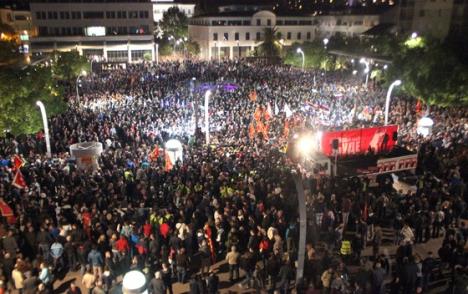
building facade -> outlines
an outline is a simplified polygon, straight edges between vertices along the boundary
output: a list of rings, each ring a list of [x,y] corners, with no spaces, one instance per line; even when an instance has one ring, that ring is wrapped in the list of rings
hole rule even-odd
[[[248,12],[243,15],[239,12],[233,13],[219,13],[215,15],[194,17],[190,20],[189,29],[189,36],[192,41],[196,41],[200,46],[200,57],[204,59],[227,58],[233,59],[248,56],[262,41],[265,28],[275,28],[280,35],[281,41],[284,46],[290,46],[294,43],[312,41],[318,38],[326,38],[338,34],[346,36],[356,36],[366,31],[379,23],[379,15],[319,15],[297,16],[283,16],[277,15],[270,11],[264,10],[256,12]]]
[[[77,50],[82,54],[100,60],[111,62],[138,62],[144,60],[155,60],[155,47],[153,33],[152,3],[148,0],[97,0],[90,2],[79,0],[33,0],[30,5],[33,23],[38,29],[38,36],[31,40],[32,54],[39,54],[56,50],[63,51]]]
[[[30,55],[30,38],[37,35],[37,31],[35,27],[32,22],[32,17],[30,11],[26,10],[18,10],[7,7],[3,8],[0,8],[0,22],[9,26],[15,31],[15,36],[10,36],[18,43],[19,51],[26,55]]]
[[[420,35],[439,39],[443,39],[450,35],[454,35],[466,38],[466,34],[468,31],[468,0],[401,0],[396,8],[397,12],[396,23],[399,32],[410,34],[415,31]]]
[[[154,0],[152,1],[153,5],[153,16],[154,22],[158,22],[162,20],[164,12],[166,12],[169,8],[173,7],[177,7],[182,12],[186,14],[189,18],[193,16],[195,8],[195,3],[193,2],[183,2],[171,0]]]

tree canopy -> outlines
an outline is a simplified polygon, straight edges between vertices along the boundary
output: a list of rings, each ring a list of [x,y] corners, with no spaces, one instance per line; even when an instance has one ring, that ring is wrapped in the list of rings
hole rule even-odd
[[[77,78],[83,71],[90,73],[91,68],[90,63],[86,57],[79,54],[79,52],[75,50],[76,51],[64,52],[55,52],[54,54],[53,71],[54,75],[57,79],[71,82]]]
[[[281,54],[281,49],[280,36],[276,28],[265,28],[264,31],[263,36],[263,40],[260,45],[259,44],[256,48],[256,53],[258,56],[269,57],[277,57]]]
[[[163,15],[163,19],[159,23],[159,28],[163,31],[163,36],[167,38],[167,37],[172,36],[177,39],[188,37],[188,17],[184,12],[180,11],[178,7],[175,6],[168,9]]]
[[[66,108],[66,104],[62,98],[62,92],[59,86],[57,86],[52,76],[51,68],[34,66],[23,69],[12,68],[0,71],[0,110],[0,130],[4,131],[9,130],[13,135],[34,133],[42,129],[41,115],[39,109],[36,105],[36,100],[41,100],[45,105],[48,117],[61,112]]]
[[[431,105],[438,105],[442,106],[455,105],[468,105],[468,66],[454,54],[448,45],[434,41],[430,42],[423,40],[422,46],[415,46],[414,42],[409,44],[407,40],[400,45],[400,50],[396,51],[393,57],[392,65],[386,75],[386,79],[388,83],[396,79],[403,80],[402,90],[414,97],[419,98]]]

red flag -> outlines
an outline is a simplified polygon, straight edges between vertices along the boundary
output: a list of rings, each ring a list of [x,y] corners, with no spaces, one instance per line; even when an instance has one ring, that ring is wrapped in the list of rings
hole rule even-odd
[[[23,166],[24,162],[19,155],[15,154],[17,155],[14,155],[12,160],[13,164],[13,167],[15,171],[20,169]]]
[[[257,133],[264,133],[264,128],[265,128],[264,124],[260,121],[257,121],[256,128]]]
[[[165,155],[165,170],[166,172],[170,171],[173,167],[173,164],[170,157],[168,152],[166,150]]]
[[[150,153],[149,158],[152,161],[156,161],[159,156],[159,149],[158,145],[156,145],[153,151]]]
[[[2,199],[0,199],[0,212],[2,216],[6,218],[9,224],[14,224],[16,221],[13,211],[9,205]]]
[[[421,111],[422,107],[421,101],[422,100],[418,99],[416,105],[416,112],[418,115]]]
[[[249,128],[249,138],[252,139],[255,137],[255,127],[253,123],[254,122],[250,123]]]
[[[260,121],[263,115],[263,111],[261,107],[257,107],[254,113],[254,119],[258,122]]]
[[[24,189],[27,188],[27,185],[25,180],[20,170],[19,169],[16,173],[12,183],[12,185],[20,189]]]
[[[208,224],[205,224],[204,231],[210,251],[211,255],[211,259],[213,264],[216,262],[214,244],[213,245],[212,235],[212,231]]]

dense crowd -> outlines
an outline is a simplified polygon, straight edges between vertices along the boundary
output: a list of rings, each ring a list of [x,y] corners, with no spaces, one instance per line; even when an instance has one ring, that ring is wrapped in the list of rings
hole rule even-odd
[[[219,268],[212,266],[223,259],[227,263],[230,282],[258,291],[289,293],[294,287],[300,293],[358,293],[385,293],[385,286],[393,293],[427,292],[436,275],[451,270],[450,288],[462,294],[467,260],[465,249],[468,227],[462,220],[466,214],[467,146],[468,133],[466,108],[427,110],[435,122],[432,134],[424,138],[416,133],[416,120],[424,111],[409,97],[393,97],[389,121],[399,126],[399,145],[418,152],[418,166],[414,180],[415,191],[394,190],[392,176],[378,176],[375,186],[366,178],[318,178],[308,173],[303,175],[308,217],[308,236],[303,279],[294,284],[299,236],[299,227],[294,176],[295,165],[282,151],[294,133],[304,129],[319,131],[381,125],[385,90],[375,82],[364,88],[361,78],[346,72],[303,72],[289,67],[257,65],[244,62],[205,63],[188,61],[183,63],[129,65],[125,68],[95,73],[82,79],[79,96],[70,93],[68,112],[50,119],[53,160],[46,159],[44,136],[40,133],[34,136],[16,137],[8,135],[0,140],[1,161],[0,204],[11,208],[15,217],[7,216],[3,209],[0,294],[14,288],[23,293],[52,293],[54,281],[63,279],[68,272],[81,271],[82,280],[67,285],[66,293],[80,293],[80,284],[91,294],[121,293],[122,275],[133,268],[146,273],[150,293],[173,293],[173,283],[189,283],[190,293],[219,293]],[[104,147],[97,171],[80,170],[69,156],[69,145],[87,141],[103,142]],[[162,148],[169,138],[179,139],[184,145],[183,159],[168,167]],[[206,147],[203,136],[203,99],[207,90],[211,91],[209,106],[212,145]],[[443,236],[442,248],[423,257],[415,253],[413,245]],[[21,189],[11,185],[15,173],[11,157],[18,153],[26,163],[20,168],[28,187]],[[384,230],[392,230],[392,241],[397,247],[395,260],[383,246]],[[368,246],[372,247],[372,255],[363,257],[361,252]]]

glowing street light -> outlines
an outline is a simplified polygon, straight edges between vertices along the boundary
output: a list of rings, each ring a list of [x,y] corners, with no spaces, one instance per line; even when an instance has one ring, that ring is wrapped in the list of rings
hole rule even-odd
[[[87,73],[84,69],[78,76],[76,80],[76,93],[77,101],[78,103],[80,99],[79,94],[79,82],[82,77],[87,75]]]
[[[297,53],[301,54],[302,58],[302,71],[304,71],[305,60],[305,56],[303,50],[301,48],[297,48]]]
[[[369,75],[370,69],[370,65],[369,61],[364,58],[361,58],[360,61],[360,63],[365,65],[365,71],[364,71],[366,74],[365,86],[367,89]]]
[[[323,43],[326,50],[327,47],[328,42],[329,44],[329,39],[328,38],[324,38],[323,41]]]
[[[426,117],[421,118],[417,123],[417,128],[416,130],[417,134],[421,135],[424,137],[430,136],[434,122],[433,121],[430,117],[424,116]]]
[[[417,32],[413,32],[411,35],[411,39],[416,39],[418,36]]]
[[[390,102],[391,94],[392,91],[395,86],[399,86],[403,83],[402,82],[401,80],[395,80],[390,86],[387,92],[385,107],[385,121],[384,125],[386,126],[388,123],[388,114]]]
[[[126,273],[123,278],[122,285],[122,293],[127,294],[139,294],[148,293],[147,287],[147,283],[145,275],[141,272],[137,270],[133,270]]]
[[[209,126],[209,98],[211,94],[211,92],[209,89],[205,94],[205,137],[206,145],[209,145],[210,141]]]
[[[36,101],[36,105],[40,108],[43,124],[44,131],[45,135],[46,147],[46,154],[47,158],[51,158],[51,152],[50,139],[48,125],[46,112],[44,104],[40,101],[38,101],[40,100]]]

